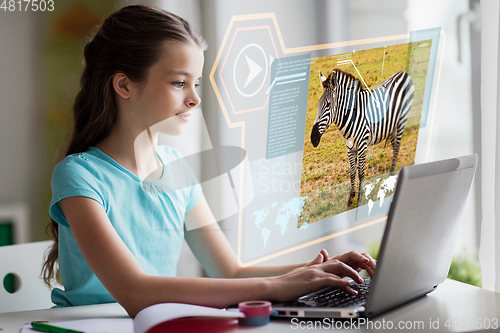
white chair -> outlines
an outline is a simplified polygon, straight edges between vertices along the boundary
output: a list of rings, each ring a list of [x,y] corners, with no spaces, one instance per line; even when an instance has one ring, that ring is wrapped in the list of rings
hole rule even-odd
[[[54,305],[51,301],[50,295],[51,291],[49,287],[45,285],[41,277],[41,270],[45,253],[54,241],[42,241],[36,242],[5,246],[0,246],[0,313],[19,311],[24,311],[50,308]],[[17,278],[19,282],[17,291],[11,293],[6,290],[4,286],[4,279],[9,274],[13,274]]]

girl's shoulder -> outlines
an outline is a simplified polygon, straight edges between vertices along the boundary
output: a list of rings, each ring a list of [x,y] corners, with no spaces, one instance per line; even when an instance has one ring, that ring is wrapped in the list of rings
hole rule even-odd
[[[112,168],[106,160],[100,156],[96,150],[89,149],[85,152],[76,153],[67,156],[55,166],[52,176],[52,183],[56,182],[64,184],[65,182],[74,183],[84,182],[99,183],[108,181],[111,175],[116,174],[116,172],[112,172]]]
[[[101,159],[97,157],[94,151],[88,150],[89,151],[78,153],[72,154],[67,156],[61,161],[55,167],[54,171],[69,171],[74,172],[87,170],[85,171],[91,172],[95,171],[95,172],[99,171],[100,167]]]
[[[108,208],[108,197],[109,199],[107,184],[109,184],[109,178],[103,170],[105,164],[101,159],[91,152],[87,151],[66,156],[63,160],[58,163],[54,169],[51,180],[52,198],[50,208],[50,213],[54,220],[68,227],[68,224],[56,203],[67,197],[79,196],[91,198],[98,202],[107,210]]]

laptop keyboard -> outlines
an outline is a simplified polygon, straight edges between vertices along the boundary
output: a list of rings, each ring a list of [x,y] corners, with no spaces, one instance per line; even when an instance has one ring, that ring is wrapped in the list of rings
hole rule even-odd
[[[362,284],[351,283],[350,287],[354,290],[358,291],[358,295],[350,295],[339,289],[335,288],[327,288],[318,293],[311,294],[301,297],[298,301],[293,302],[295,306],[322,307],[354,307],[365,304],[369,291],[371,283],[371,279],[367,278]]]

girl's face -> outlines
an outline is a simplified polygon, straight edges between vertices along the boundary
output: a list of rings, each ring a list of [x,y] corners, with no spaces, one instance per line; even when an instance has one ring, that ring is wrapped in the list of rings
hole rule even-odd
[[[189,119],[191,110],[201,102],[196,90],[201,78],[204,60],[203,49],[193,43],[186,44],[182,43],[170,43],[163,47],[165,51],[160,58],[149,70],[146,82],[140,86],[136,86],[130,100],[133,106],[134,119],[140,122],[142,128],[149,128],[154,125],[152,132],[174,135],[180,135]]]

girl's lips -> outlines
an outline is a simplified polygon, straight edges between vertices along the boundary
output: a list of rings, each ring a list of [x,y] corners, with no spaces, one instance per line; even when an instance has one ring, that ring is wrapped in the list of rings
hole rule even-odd
[[[189,117],[191,116],[191,113],[187,112],[184,112],[176,115],[181,118],[183,120],[187,122],[189,121]]]

